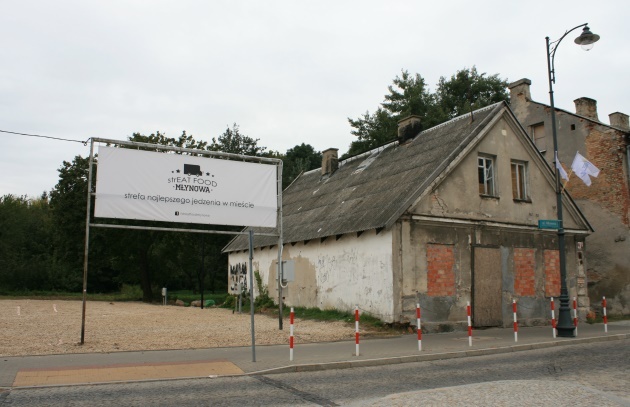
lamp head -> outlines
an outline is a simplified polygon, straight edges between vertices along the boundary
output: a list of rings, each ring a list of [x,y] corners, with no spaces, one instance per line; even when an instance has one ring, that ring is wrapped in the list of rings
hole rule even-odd
[[[588,26],[585,26],[582,31],[581,35],[574,40],[575,43],[581,45],[583,50],[588,51],[593,48],[595,42],[597,42],[600,38],[600,36],[591,32]]]

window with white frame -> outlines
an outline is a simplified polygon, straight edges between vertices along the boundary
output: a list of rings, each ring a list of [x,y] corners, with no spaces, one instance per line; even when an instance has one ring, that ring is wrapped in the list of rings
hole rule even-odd
[[[527,162],[521,161],[511,160],[511,177],[512,185],[513,199],[518,200],[529,200],[528,194],[527,181]]]
[[[478,156],[478,169],[479,189],[479,193],[482,195],[495,196],[495,179],[494,162],[494,158],[489,156]]]

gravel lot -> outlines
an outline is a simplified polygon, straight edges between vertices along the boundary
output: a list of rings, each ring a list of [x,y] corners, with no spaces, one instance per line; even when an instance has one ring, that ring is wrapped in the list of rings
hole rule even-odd
[[[38,300],[21,299],[17,300],[0,300],[0,356],[11,356],[146,350],[187,349],[251,345],[250,313],[234,314],[230,309],[212,308],[206,309],[156,305],[133,302],[108,302],[88,301],[86,306],[85,343],[80,346],[82,311],[82,301]],[[296,343],[354,340],[354,325],[342,322],[321,322],[295,319],[294,334]],[[256,344],[279,344],[288,343],[289,327],[288,317],[284,322],[284,330],[279,331],[277,318],[256,314],[255,319]]]

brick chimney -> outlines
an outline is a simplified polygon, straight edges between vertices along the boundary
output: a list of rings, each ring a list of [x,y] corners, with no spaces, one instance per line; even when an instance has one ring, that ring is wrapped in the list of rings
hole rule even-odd
[[[398,140],[401,145],[408,140],[412,139],[419,134],[422,130],[421,117],[416,115],[412,115],[403,119],[398,122]]]
[[[582,116],[589,118],[593,120],[599,121],[597,113],[597,101],[593,99],[585,97],[574,100],[576,110],[576,114]]]
[[[321,175],[330,175],[335,172],[338,168],[338,149],[334,148],[330,148],[322,152],[322,160]]]
[[[630,130],[629,116],[623,113],[619,112],[617,112],[609,114],[610,125],[616,127],[621,128],[625,130]]]

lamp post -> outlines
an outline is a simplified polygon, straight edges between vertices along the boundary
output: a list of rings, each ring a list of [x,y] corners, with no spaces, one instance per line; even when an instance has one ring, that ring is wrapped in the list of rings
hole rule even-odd
[[[558,244],[561,286],[559,314],[557,328],[558,336],[563,337],[574,337],[574,328],[570,313],[569,298],[567,286],[567,281],[565,246],[565,235],[563,222],[562,199],[562,193],[559,169],[558,165],[554,165],[555,171],[557,210],[557,217],[559,221],[558,236]],[[569,30],[558,40],[551,42],[549,37],[546,37],[549,88],[553,144],[554,148],[554,160],[558,160],[558,149],[555,108],[554,104],[553,85],[555,82],[555,68],[554,64],[556,51],[561,41],[571,32],[583,26],[582,34],[574,40],[575,43],[581,45],[583,49],[587,51],[591,49],[593,45],[600,37],[590,31],[587,23],[576,26]]]

